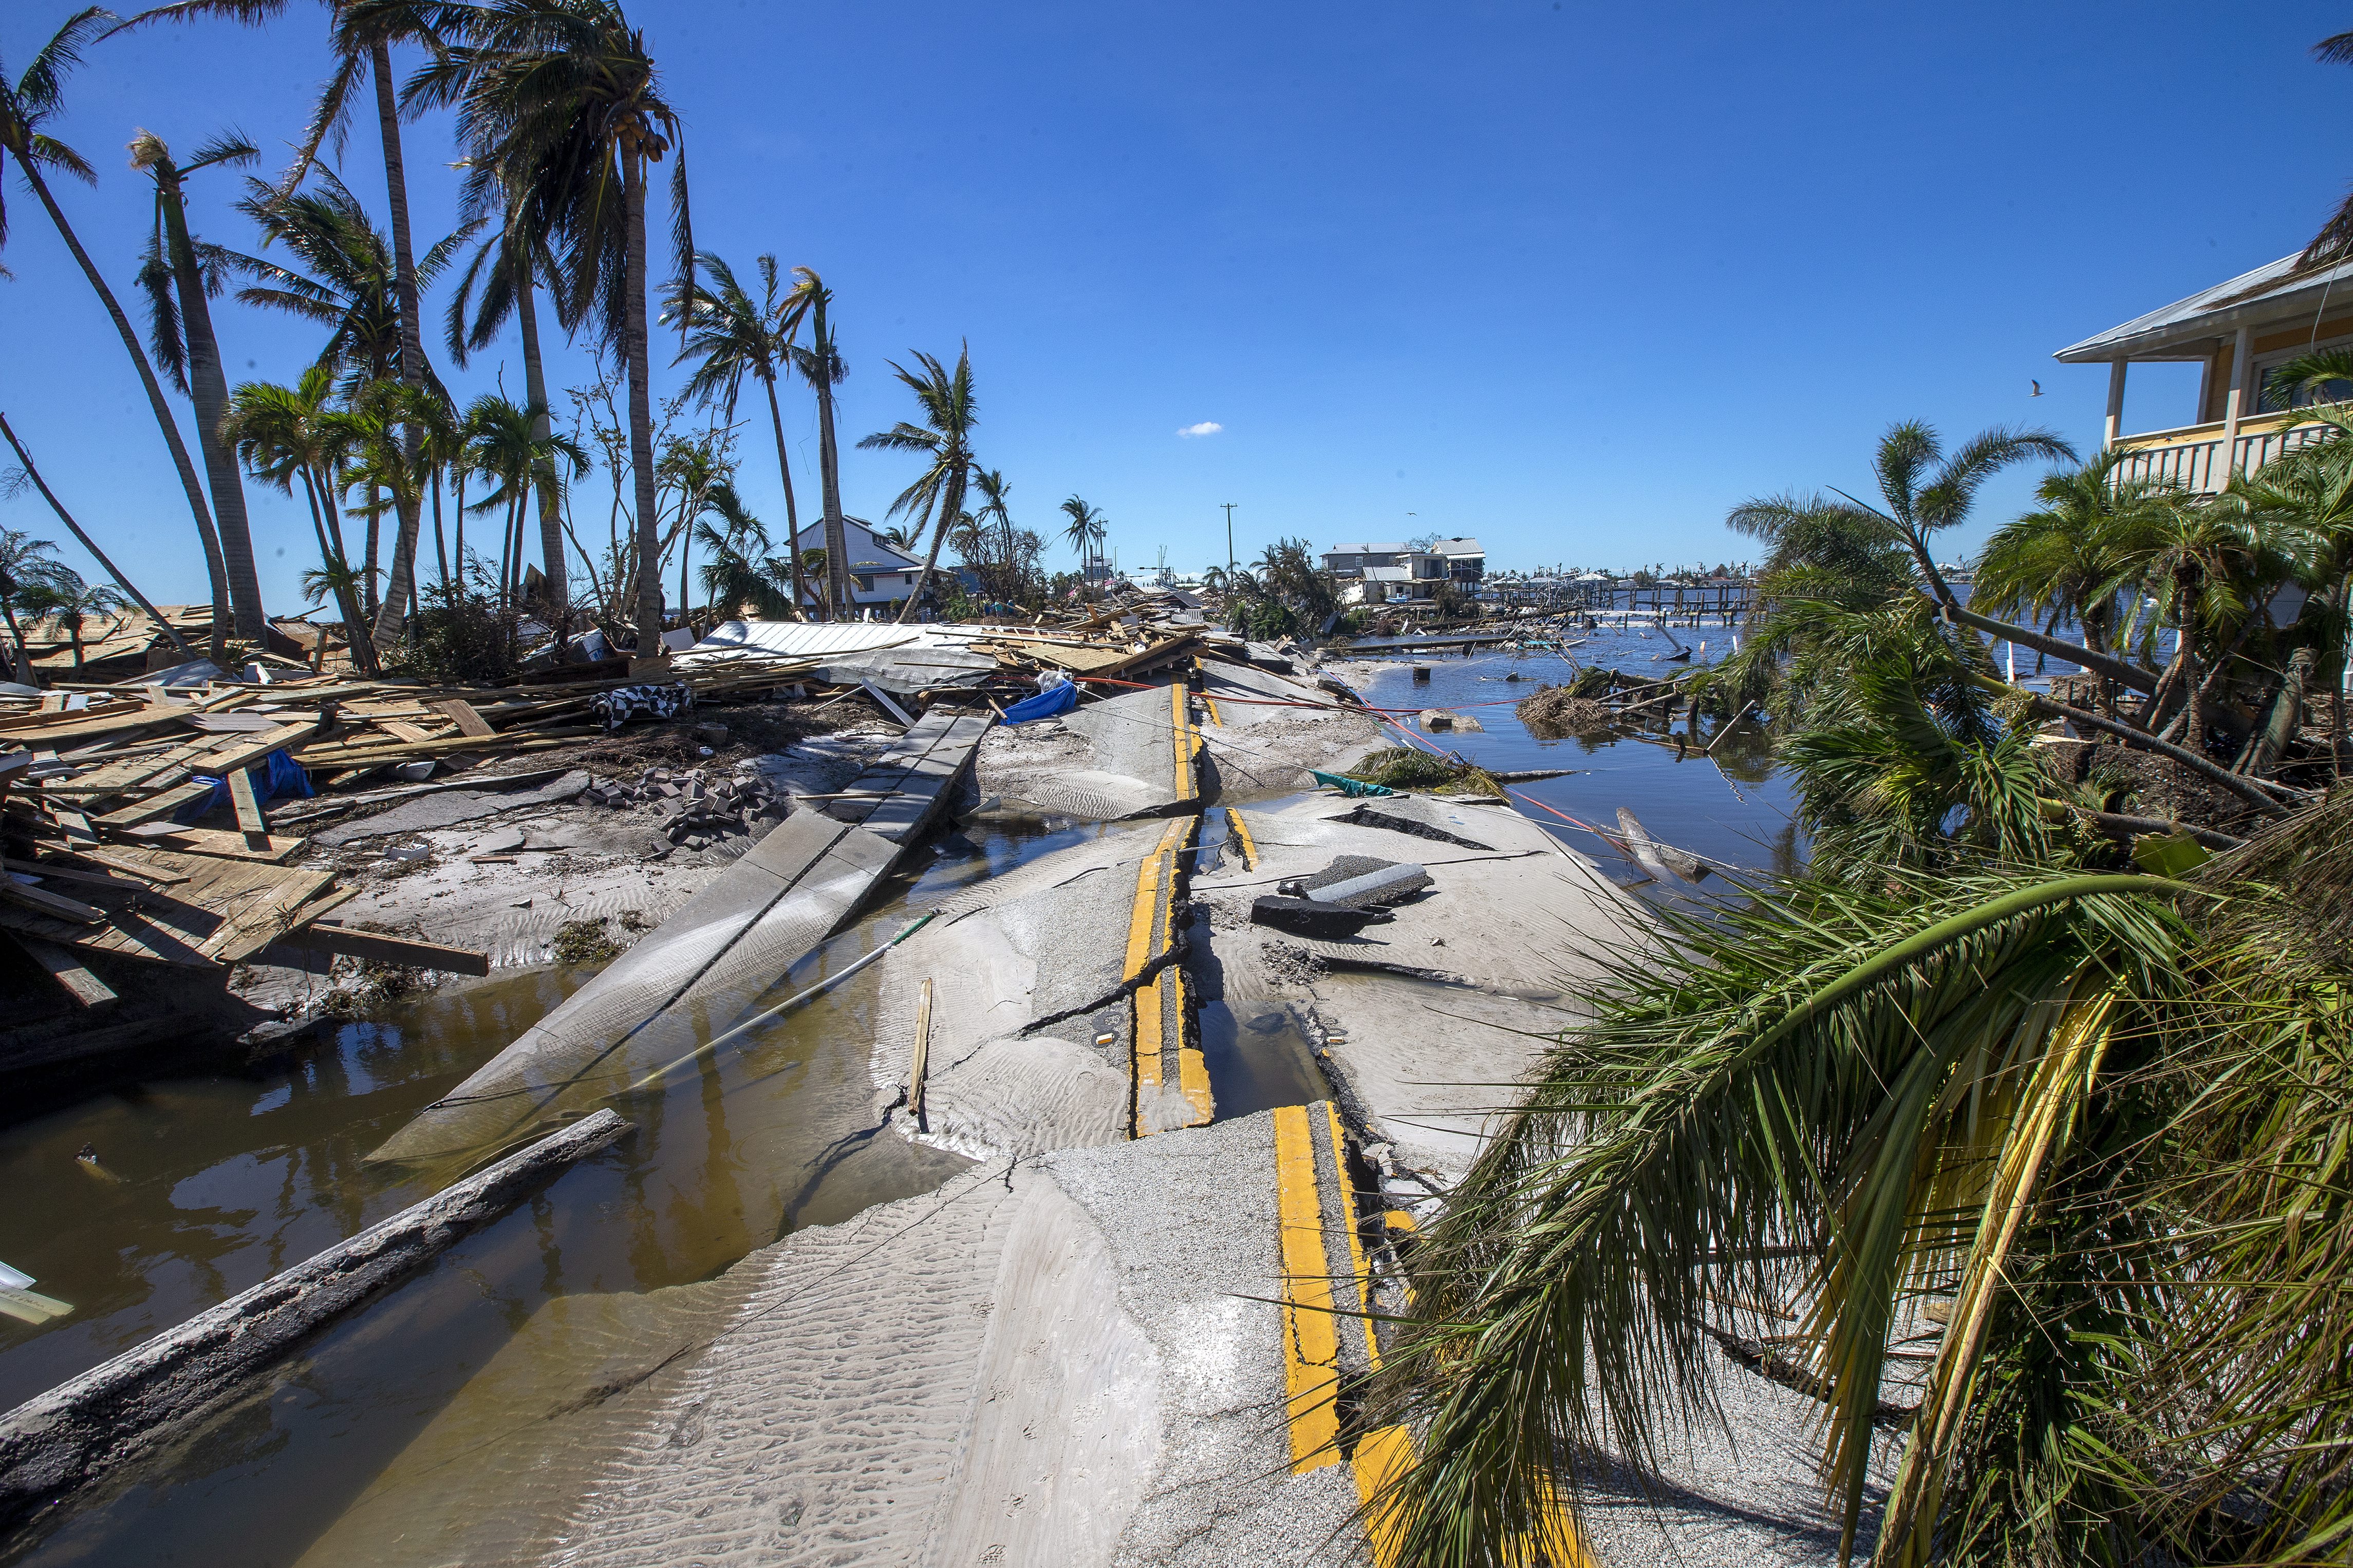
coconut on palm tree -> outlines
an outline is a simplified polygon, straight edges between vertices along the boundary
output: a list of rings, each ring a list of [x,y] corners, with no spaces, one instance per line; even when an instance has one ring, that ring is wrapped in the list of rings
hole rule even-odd
[[[779,375],[792,366],[793,339],[801,318],[791,299],[781,292],[780,270],[775,256],[764,254],[754,259],[762,294],[755,301],[722,257],[707,250],[697,256],[697,279],[674,281],[663,321],[683,320],[688,338],[675,363],[697,362],[685,393],[702,407],[717,406],[732,422],[744,379],[748,374],[760,383],[767,403],[785,501],[788,539],[798,539],[797,510],[776,387]],[[793,583],[791,618],[801,618],[802,584],[797,552],[788,552]]]
[[[47,183],[46,172],[53,170],[94,185],[96,173],[80,154],[40,128],[61,109],[63,79],[79,62],[81,50],[113,17],[100,6],[89,6],[75,14],[56,32],[13,83],[0,67],[0,177],[11,157],[107,311],[132,363],[180,479],[203,551],[214,604],[211,641],[215,660],[224,660],[230,595],[219,541],[203,486],[149,359],[125,311],[87,253]],[[0,246],[7,237],[4,179],[0,179]]]
[[[934,356],[918,352],[914,372],[892,363],[892,371],[914,394],[923,424],[903,422],[860,440],[860,448],[919,453],[930,459],[923,473],[892,503],[891,515],[909,515],[919,537],[927,521],[930,525],[930,542],[915,584],[898,618],[902,623],[911,620],[930,583],[945,534],[961,514],[974,461],[971,436],[976,415],[967,344],[952,372]]]
[[[151,341],[155,355],[175,385],[190,397],[209,485],[237,635],[258,642],[265,637],[266,623],[240,476],[234,456],[216,433],[229,394],[207,300],[216,290],[226,255],[216,247],[200,246],[188,229],[185,189],[186,176],[209,167],[249,163],[259,154],[250,143],[228,134],[204,144],[185,165],[175,161],[163,139],[142,129],[131,142],[132,166],[149,174],[154,187],[154,218],[140,278],[150,304]]]

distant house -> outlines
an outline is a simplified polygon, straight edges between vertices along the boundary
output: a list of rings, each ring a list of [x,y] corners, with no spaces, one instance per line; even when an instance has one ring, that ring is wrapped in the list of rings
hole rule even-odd
[[[1474,538],[1451,538],[1434,540],[1430,552],[1443,560],[1448,567],[1446,574],[1455,582],[1467,584],[1478,583],[1484,574],[1484,550]]]
[[[902,603],[913,594],[922,571],[922,560],[882,540],[869,522],[847,516],[843,520],[854,604],[880,605]],[[797,537],[797,549],[803,553],[826,548],[822,520],[805,523]],[[813,604],[820,585],[811,583],[804,592]]]
[[[1440,540],[1428,551],[1405,543],[1338,542],[1322,554],[1324,569],[1342,584],[1344,604],[1376,604],[1431,599],[1443,581],[1475,582],[1483,571],[1483,552],[1472,539]],[[1462,547],[1459,555],[1446,552],[1449,545]]]
[[[2063,363],[2107,363],[2110,369],[2103,447],[2124,451],[2121,477],[2168,479],[2197,492],[2219,492],[2232,473],[2248,473],[2313,439],[2321,430],[2297,410],[2316,400],[2282,384],[2276,373],[2287,361],[2316,349],[2353,348],[2353,259],[2316,268],[2298,268],[2298,258],[2289,256],[2055,352]],[[2201,368],[2199,393],[2182,425],[2133,435],[2123,430],[2123,405],[2128,365],[2136,362],[2197,363]],[[2320,402],[2353,397],[2353,385],[2333,384],[2320,390]]]

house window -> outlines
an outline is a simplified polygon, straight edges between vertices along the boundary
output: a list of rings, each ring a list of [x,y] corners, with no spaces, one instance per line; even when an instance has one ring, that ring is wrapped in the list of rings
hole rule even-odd
[[[2260,356],[2254,362],[2260,390],[2256,406],[2260,413],[2283,412],[2290,408],[2353,400],[2353,382],[2334,380],[2311,389],[2292,389],[2282,381],[2278,373],[2292,361],[2316,352],[2353,350],[2353,335]]]

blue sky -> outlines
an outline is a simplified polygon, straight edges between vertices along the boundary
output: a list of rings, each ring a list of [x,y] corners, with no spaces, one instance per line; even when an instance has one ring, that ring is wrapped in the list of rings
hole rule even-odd
[[[1244,557],[1270,542],[1474,532],[1495,567],[1737,560],[1723,513],[1749,494],[1863,482],[1870,443],[1891,420],[1921,416],[1957,437],[1995,423],[2036,422],[2095,445],[2105,372],[2053,363],[2051,350],[2298,247],[2353,176],[2340,137],[2353,72],[2312,63],[2308,46],[2347,21],[2323,5],[2093,4],[1969,6],[1324,3],[1240,5],[639,4],[634,5],[687,122],[698,241],[744,266],[761,250],[818,268],[839,296],[844,445],[909,411],[884,361],[970,343],[981,399],[980,453],[1011,479],[1017,520],[1051,535],[1057,501],[1075,491],[1105,510],[1122,563],[1197,568],[1224,558],[1224,501]],[[0,401],[71,507],[160,600],[201,598],[204,576],[178,492],[121,349],[36,204],[14,184],[0,302]],[[100,168],[100,186],[62,194],[79,231],[126,300],[149,208],[120,148],[142,125],[184,150],[233,123],[280,159],[324,70],[322,9],[301,5],[263,33],[211,23],[117,38],[92,53],[55,129]],[[316,350],[316,330],[224,301],[216,307],[232,376],[290,381]],[[268,602],[291,611],[311,546],[303,512],[253,488]],[[455,195],[448,124],[427,119],[406,132],[419,245],[448,231]],[[2194,369],[2137,370],[2126,419],[2150,428],[2187,420]],[[877,520],[910,475],[907,458],[846,451],[847,508]],[[0,51],[16,70],[69,5],[17,0],[0,19]],[[230,176],[198,185],[199,231],[245,247]],[[355,129],[342,170],[379,207],[383,177],[371,124]],[[773,461],[751,441],[743,482],[754,510],[782,522]],[[1994,487],[1955,555],[2022,502],[2031,475]],[[30,494],[0,502],[0,525],[62,536]],[[797,390],[786,415],[797,462],[814,469],[814,421]],[[501,364],[493,353],[452,384],[489,386]],[[552,375],[577,380],[586,361],[559,353]]]

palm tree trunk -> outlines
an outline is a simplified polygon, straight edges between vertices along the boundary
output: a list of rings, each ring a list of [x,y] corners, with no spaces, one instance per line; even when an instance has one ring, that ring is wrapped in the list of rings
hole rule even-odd
[[[771,413],[773,429],[787,513],[788,553],[790,558],[793,606],[796,618],[804,618],[804,584],[797,526],[797,507],[774,376],[764,375],[762,379]]]
[[[457,592],[461,596],[465,590],[466,560],[464,541],[466,471],[460,467],[456,475],[453,521],[453,552],[458,574]]]
[[[325,511],[322,503],[323,489],[306,468],[301,473],[323,564],[330,572],[347,572],[347,563],[332,544],[325,522]],[[344,625],[347,639],[353,653],[354,668],[368,673],[369,666],[363,664],[360,651],[365,622],[358,616],[349,588],[339,584],[333,591],[338,613]]]
[[[440,592],[446,605],[449,595],[449,559],[446,545],[443,519],[441,471],[437,465],[431,477],[432,510]]]
[[[231,608],[237,636],[258,642],[264,638],[266,626],[241,480],[235,457],[216,434],[229,399],[208,306],[187,228],[183,195],[174,176],[159,181],[171,258],[185,339],[191,395],[216,520]]]
[[[13,650],[11,657],[14,679],[25,685],[37,687],[42,685],[37,673],[30,664],[22,631],[12,604],[6,598],[0,598],[0,615],[4,615],[10,635]]]
[[[647,270],[644,173],[641,155],[632,151],[623,156],[626,236],[625,251],[623,349],[628,382],[629,435],[636,501],[636,517],[638,658],[651,658],[660,654],[661,616],[657,507],[650,406],[646,294]]]
[[[84,531],[59,501],[39,474],[31,457],[6,421],[5,415],[0,413],[0,433],[16,454],[26,475],[66,527],[127,595],[155,624],[161,633],[184,659],[193,657],[185,641],[168,621]]]
[[[816,300],[815,330],[820,371],[816,387],[819,417],[821,495],[830,617],[847,618],[851,599],[845,526],[840,507],[838,445],[836,440],[832,376],[835,348],[827,321],[825,301],[821,291]]]
[[[960,462],[951,472],[940,500],[928,552],[914,588],[898,619],[902,624],[912,621],[923,593],[934,573],[944,539],[953,521],[960,515],[965,489],[965,467]]]
[[[542,458],[535,474],[543,567],[547,581],[548,606],[553,615],[559,647],[558,662],[562,662],[561,646],[569,630],[569,592],[556,473],[552,458]],[[525,253],[516,268],[518,318],[523,354],[527,395],[537,412],[533,427],[534,441],[544,443],[552,435],[552,420],[536,326],[534,267],[526,245]]]
[[[375,617],[378,606],[375,585],[379,563],[379,530],[381,504],[378,486],[372,479],[367,488],[366,523],[364,540],[364,573],[362,579],[361,589],[364,610],[371,621]]]
[[[394,251],[396,292],[400,318],[402,381],[411,388],[424,388],[424,359],[419,321],[420,300],[413,256],[405,172],[388,45],[380,39],[372,47],[371,62],[385,170]],[[415,560],[420,527],[420,497],[413,486],[395,491],[398,527],[394,545],[390,579],[376,617],[374,636],[378,646],[388,649],[400,640],[406,607],[412,596]],[[403,429],[403,455],[413,468],[422,443],[422,431],[412,423]]]
[[[146,353],[124,311],[79,242],[35,164],[19,162],[20,173],[34,191],[114,324],[133,363],[182,483],[203,547],[213,600],[210,651],[216,662],[225,661],[228,591],[221,548],[203,488]]]

